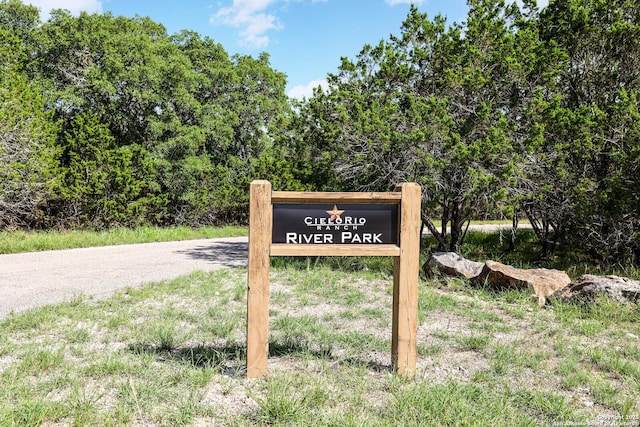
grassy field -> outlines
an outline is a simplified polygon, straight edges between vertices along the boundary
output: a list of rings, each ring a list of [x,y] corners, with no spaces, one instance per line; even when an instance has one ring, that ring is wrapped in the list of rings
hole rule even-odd
[[[554,302],[541,310],[526,292],[502,292],[473,288],[464,281],[422,280],[419,295],[418,366],[415,378],[405,379],[394,376],[390,366],[392,265],[390,258],[272,259],[269,376],[261,380],[245,379],[246,269],[231,269],[210,273],[196,272],[186,277],[127,290],[101,302],[84,299],[18,314],[0,321],[0,426],[117,425],[152,426],[194,425],[381,426],[507,426],[576,425],[638,425],[640,413],[640,309],[636,306],[616,306],[604,298],[591,308]]]
[[[526,292],[474,288],[463,280],[421,280],[419,296],[418,362],[416,376],[408,379],[394,375],[390,366],[392,262],[390,258],[272,258],[269,376],[262,380],[245,379],[246,269],[229,269],[211,273],[199,272],[174,280],[128,289],[100,302],[86,298],[13,315],[0,321],[0,426],[124,425],[143,426],[279,425],[294,426],[496,426],[591,425],[634,426],[640,425],[640,306],[619,306],[604,298],[589,307],[553,301],[542,309]],[[1,249],[8,252],[244,234],[247,230],[138,229],[95,234],[70,233],[0,234]],[[522,267],[539,266],[566,269],[573,278],[585,272],[639,275],[636,268],[591,266],[576,254],[558,253],[549,259],[540,259],[530,232],[521,233],[516,253],[507,251],[506,235],[471,233],[461,253],[477,261],[491,258]],[[434,243],[427,238],[424,247],[428,251]]]
[[[87,231],[46,231],[28,232],[22,231],[0,232],[0,254],[40,251],[98,246],[188,240],[192,239],[237,236],[244,236],[248,234],[247,228],[231,226],[223,227],[207,227],[193,228],[181,226],[168,228],[152,227],[140,227],[135,229],[121,228],[101,232]]]

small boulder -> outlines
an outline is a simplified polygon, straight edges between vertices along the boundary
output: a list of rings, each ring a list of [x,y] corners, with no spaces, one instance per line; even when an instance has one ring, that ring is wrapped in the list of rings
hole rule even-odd
[[[432,277],[438,274],[454,277],[471,279],[481,273],[484,263],[471,261],[462,257],[454,252],[435,252],[423,266],[423,271],[427,277]]]
[[[594,300],[597,294],[606,294],[613,300],[620,303],[627,303],[631,302],[636,303],[640,303],[640,281],[630,279],[611,275],[607,276],[598,276],[585,274],[575,281],[569,284],[566,288],[558,290],[553,296],[572,300],[579,300],[587,302]]]
[[[474,280],[478,283],[487,284],[494,287],[503,288],[515,287],[516,288],[528,288],[538,299],[538,304],[541,306],[545,304],[546,298],[570,284],[571,280],[567,274],[563,271],[551,269],[519,269],[493,261],[486,261],[481,273]]]

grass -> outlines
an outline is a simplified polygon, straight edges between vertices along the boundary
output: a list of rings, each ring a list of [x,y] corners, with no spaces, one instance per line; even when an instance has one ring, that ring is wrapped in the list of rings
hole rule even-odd
[[[246,269],[230,269],[192,275],[122,291],[103,301],[80,296],[72,301],[12,315],[0,321],[0,427],[49,425],[162,426],[188,425],[367,426],[485,426],[594,425],[602,421],[635,426],[640,420],[640,307],[633,305],[618,305],[603,297],[588,307],[554,300],[540,309],[525,291],[477,288],[462,280],[421,280],[419,289],[418,364],[415,378],[399,378],[390,369],[392,258],[273,258],[271,276],[269,375],[260,381],[245,378]],[[519,257],[506,251],[498,236],[473,234],[463,250],[470,259],[498,258],[523,266],[555,267],[561,263],[556,259],[538,260],[531,251]],[[526,248],[526,234],[519,244]]]
[[[278,261],[272,269],[269,374],[264,380],[249,380],[244,377],[245,350],[246,270],[238,269],[204,272],[120,292],[108,300],[95,301],[80,297],[73,301],[9,316],[0,322],[0,426],[73,425],[226,425],[231,426],[266,425],[342,425],[365,426],[426,425],[525,426],[595,422],[603,417],[637,423],[640,408],[640,308],[614,305],[603,299],[590,308],[555,302],[542,310],[523,293],[502,298],[457,280],[450,285],[422,280],[419,295],[418,364],[416,376],[408,379],[395,376],[390,368],[391,314],[391,277],[378,259],[350,271],[342,271],[329,261],[292,262]]]
[[[0,254],[4,254],[50,250],[126,244],[174,241],[204,238],[214,238],[236,236],[247,236],[248,230],[244,227],[227,226],[223,227],[208,227],[192,228],[183,226],[166,228],[145,226],[134,229],[120,228],[99,232],[86,230],[34,232],[20,231],[0,231]]]

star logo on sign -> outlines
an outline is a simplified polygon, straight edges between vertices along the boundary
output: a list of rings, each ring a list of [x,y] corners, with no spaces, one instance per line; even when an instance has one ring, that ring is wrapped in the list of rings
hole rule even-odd
[[[329,211],[325,211],[330,215],[330,221],[333,221],[337,219],[340,219],[342,214],[344,213],[344,210],[338,210],[337,206],[334,204],[333,210]]]

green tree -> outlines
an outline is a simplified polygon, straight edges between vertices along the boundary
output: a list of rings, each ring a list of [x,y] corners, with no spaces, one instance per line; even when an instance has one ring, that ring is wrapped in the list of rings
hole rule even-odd
[[[530,52],[529,39],[516,39],[517,27],[524,18],[515,6],[507,7],[503,1],[470,1],[470,12],[465,24],[447,26],[444,18],[437,16],[432,22],[413,6],[402,28],[401,35],[373,46],[367,44],[354,62],[344,58],[339,73],[329,78],[330,88],[327,93],[320,92],[301,109],[301,114],[307,116],[301,126],[301,134],[313,137],[319,149],[315,156],[327,158],[334,167],[334,174],[342,183],[363,190],[387,190],[400,181],[418,181],[423,187],[423,222],[437,238],[441,249],[457,250],[464,238],[468,221],[482,214],[509,211],[508,193],[518,182],[518,165],[522,164],[522,151],[529,141],[521,136],[523,124],[514,123],[511,119],[521,117],[532,96],[523,85],[527,75],[527,56],[521,51]],[[432,220],[439,216],[443,226],[438,230]]]
[[[140,175],[140,165],[151,166],[144,151],[136,150],[136,146],[118,147],[107,126],[103,124],[91,113],[81,113],[72,120],[69,129],[65,131],[60,160],[62,171],[61,184],[58,203],[62,205],[58,208],[66,226],[90,226],[97,228],[139,225],[148,219],[146,210],[149,208],[147,176]]]
[[[139,144],[146,148],[152,147],[156,141],[153,127],[155,120],[167,120],[172,116],[174,104],[180,103],[189,91],[184,89],[193,79],[186,75],[188,61],[171,42],[164,27],[146,18],[115,17],[109,13],[103,14],[92,14],[82,13],[77,18],[62,10],[52,11],[51,19],[39,28],[37,58],[34,62],[38,72],[48,83],[47,101],[56,108],[56,115],[68,123],[79,113],[91,111],[106,125],[120,146]]]
[[[554,186],[539,200],[548,206],[550,199],[564,208],[552,211],[554,224],[559,224],[560,237],[568,244],[576,245],[603,261],[638,258],[640,243],[637,231],[640,225],[636,214],[639,201],[637,167],[638,126],[637,117],[637,94],[640,87],[640,13],[634,1],[571,0],[552,2],[540,16],[540,35],[549,46],[558,46],[566,52],[567,58],[554,90],[556,94],[546,110],[545,141],[557,154],[552,157],[556,163],[550,170]]]
[[[32,43],[32,37],[34,31],[40,23],[38,7],[23,4],[20,0],[0,0],[0,27],[9,34],[18,39],[24,47]],[[29,51],[18,48],[14,52],[24,52]]]
[[[181,110],[179,120],[167,121],[160,138],[158,166],[164,184],[173,196],[171,205],[177,221],[194,224],[245,220],[246,216],[249,182],[254,177],[269,178],[263,174],[276,165],[282,165],[280,151],[274,148],[273,140],[269,133],[280,114],[289,108],[284,90],[285,82],[284,75],[271,69],[267,54],[256,59],[246,56],[229,57],[221,46],[208,37],[202,38],[196,33],[185,31],[173,37],[174,42],[188,58],[196,82],[191,89],[193,100],[189,107]]]
[[[39,32],[39,48],[34,66],[48,85],[47,98],[65,124],[65,130],[74,126],[70,123],[83,113],[90,113],[106,126],[114,139],[113,145],[146,155],[133,158],[151,160],[154,172],[148,173],[146,164],[132,164],[136,174],[149,178],[148,190],[157,197],[148,214],[168,222],[198,225],[243,218],[247,204],[247,178],[254,176],[255,158],[268,159],[281,152],[275,149],[269,157],[263,153],[273,148],[273,138],[268,134],[277,117],[289,107],[284,91],[285,75],[270,68],[268,55],[261,55],[256,59],[246,56],[229,56],[220,45],[189,30],[169,37],[164,28],[147,18],[114,17],[110,14],[96,15],[82,14],[77,18],[64,11],[56,11]]]
[[[28,81],[23,70],[23,62],[27,56],[24,50],[24,43],[6,26],[3,20],[0,29],[0,66],[3,70],[0,74],[0,228],[39,227],[45,225],[47,220],[43,206],[51,193],[55,180],[54,145],[57,127],[50,114],[45,111],[43,99],[37,87]]]

